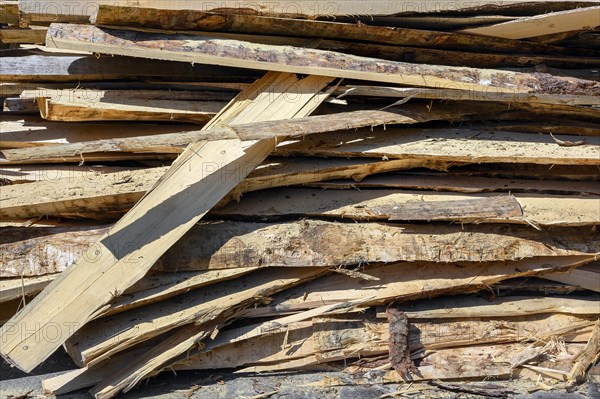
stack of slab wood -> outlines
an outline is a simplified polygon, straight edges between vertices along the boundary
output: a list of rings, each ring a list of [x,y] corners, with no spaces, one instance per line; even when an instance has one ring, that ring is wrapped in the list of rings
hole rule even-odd
[[[198,1],[74,2],[0,1],[0,96],[4,101],[0,132],[0,332],[2,357],[13,366],[29,373],[63,346],[78,368],[44,381],[43,388],[54,395],[88,388],[98,398],[110,398],[163,371],[229,369],[244,373],[344,371],[349,378],[328,380],[328,385],[459,380],[461,384],[436,383],[439,387],[470,392],[467,381],[517,378],[530,381],[532,389],[570,390],[597,373],[600,350],[600,235],[600,73],[600,7],[598,1],[443,1],[412,3],[381,1],[210,2]],[[491,396],[509,395],[496,387]]]

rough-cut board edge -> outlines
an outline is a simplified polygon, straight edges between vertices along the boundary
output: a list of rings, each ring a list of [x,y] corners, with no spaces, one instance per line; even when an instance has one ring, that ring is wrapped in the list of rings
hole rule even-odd
[[[381,86],[356,86],[350,85],[346,87],[346,91],[338,96],[339,99],[349,96],[384,97],[393,98],[416,98],[433,99],[456,100],[477,101],[510,102],[524,102],[528,103],[535,102],[553,104],[580,105],[599,105],[600,103],[598,96],[579,96],[559,94],[553,95],[544,94],[512,93],[479,92],[440,88],[436,89],[418,88],[385,87]]]
[[[564,11],[544,14],[531,17],[527,17],[493,25],[462,30],[459,32],[472,34],[513,39],[522,39],[539,36],[581,30],[587,30],[592,29],[600,25],[600,7],[587,7]]]
[[[276,295],[273,299],[272,303],[266,306],[247,310],[243,317],[265,317],[297,312],[315,307],[370,295],[370,291],[377,289],[378,299],[372,303],[366,304],[375,306],[392,301],[400,302],[414,300],[422,298],[431,298],[434,292],[436,296],[447,295],[457,291],[463,293],[476,292],[494,283],[510,278],[542,275],[549,272],[565,271],[593,262],[597,258],[593,256],[558,257],[551,258],[545,257],[524,260],[513,262],[495,263],[479,263],[480,267],[486,270],[488,277],[484,274],[477,277],[476,288],[462,285],[456,290],[448,289],[449,282],[444,288],[428,286],[432,291],[424,293],[422,280],[426,277],[417,277],[410,281],[397,281],[392,295],[388,286],[376,287],[375,283],[361,284],[349,278],[337,275],[328,276],[302,286],[287,291],[285,295]],[[489,271],[494,268],[507,267],[512,270],[511,265],[518,265],[517,271],[511,272],[510,276],[497,272],[493,277],[489,277]],[[412,275],[418,275],[423,273],[424,267],[433,267],[423,263],[420,267],[421,271],[416,269],[416,264],[405,264],[412,269],[400,278],[408,278],[408,273]],[[376,266],[371,269],[371,275],[387,278],[380,272],[384,269],[376,269],[386,266]],[[448,279],[453,280],[458,279],[456,271],[446,267],[446,273],[455,273]],[[439,277],[439,268],[435,272],[432,268],[431,275]],[[463,269],[468,264],[462,263]],[[476,277],[471,277],[472,284]],[[409,295],[407,290],[412,290]],[[456,263],[453,267],[458,267]]]
[[[214,117],[219,110],[227,103],[224,102],[210,102],[158,100],[151,101],[145,100],[141,106],[133,104],[113,103],[102,101],[66,101],[40,97],[37,101],[40,114],[45,120],[65,122],[112,121],[141,121],[182,122],[204,124]]]
[[[316,136],[308,136],[302,141],[281,143],[273,155],[304,155],[328,157],[361,157],[370,156],[378,158],[384,157],[388,159],[437,159],[441,161],[448,161],[472,163],[514,163],[592,165],[600,165],[600,137],[595,136],[585,137],[584,143],[569,145],[563,143],[568,142],[576,143],[581,138],[576,136],[562,136],[560,140],[548,135],[534,135],[523,133],[482,131],[478,134],[470,135],[463,132],[446,129],[417,130],[402,128],[378,128],[373,130],[361,129],[355,132],[335,133],[326,133]]]
[[[371,58],[346,55],[340,53],[287,46],[283,47],[255,44],[238,40],[212,39],[208,36],[165,35],[140,32],[104,29],[82,25],[52,24],[48,32],[47,46],[74,50],[85,48],[99,53],[186,62],[194,62],[284,72],[308,74],[431,87],[441,87],[482,91],[558,94],[592,94],[600,91],[600,84],[573,78],[568,79],[544,73],[529,74],[489,69],[480,69],[456,67],[445,67],[397,62]]]
[[[574,226],[595,225],[600,223],[600,209],[596,208],[597,198],[593,196],[574,196],[514,194],[515,190],[510,186],[505,192],[511,192],[517,197],[514,209],[510,204],[512,200],[498,193],[480,193],[463,190],[469,195],[447,192],[443,189],[434,192],[411,190],[396,191],[387,187],[364,187],[358,184],[342,194],[337,191],[300,188],[278,189],[263,193],[246,194],[240,203],[231,203],[223,208],[213,210],[212,215],[227,219],[274,221],[308,217],[335,220],[376,221],[399,220],[406,221],[435,221],[448,220],[463,223],[503,223],[526,224],[534,227],[567,225]],[[498,216],[502,211],[495,207],[504,201],[508,206],[504,211],[515,212],[512,217],[507,213],[502,216]],[[496,209],[501,212],[495,216],[486,212]],[[462,209],[463,205],[476,207]],[[435,214],[443,209],[442,214]],[[265,194],[270,196],[265,200]]]

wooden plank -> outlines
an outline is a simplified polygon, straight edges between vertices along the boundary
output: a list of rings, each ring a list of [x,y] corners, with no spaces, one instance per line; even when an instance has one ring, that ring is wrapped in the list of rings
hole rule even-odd
[[[0,83],[0,96],[5,97],[17,96],[33,99],[66,90],[84,90],[92,92],[104,91],[115,92],[126,92],[151,93],[151,98],[169,92],[178,99],[208,99],[229,100],[242,89],[248,86],[248,83],[224,82],[138,82],[134,81],[118,82],[104,81],[102,82],[77,82],[51,83],[21,82],[6,82]]]
[[[0,42],[4,44],[44,44],[47,31],[47,28],[33,27],[23,29],[17,28],[6,28],[0,29]]]
[[[244,328],[229,331],[206,343],[207,347],[200,350],[201,354],[195,355],[171,366],[175,369],[194,370],[203,369],[236,368],[246,365],[257,364],[282,363],[315,355],[323,362],[335,361],[336,357],[327,352],[342,351],[348,359],[389,353],[389,327],[387,322],[375,319],[369,314],[362,317],[353,315],[322,318],[315,318],[311,322],[297,323],[285,329],[254,336],[247,336]],[[409,326],[409,343],[411,351],[416,354],[418,350],[437,350],[470,345],[474,342],[482,344],[534,341],[554,334],[566,338],[566,342],[582,342],[583,338],[589,336],[589,327],[593,322],[589,318],[559,314],[551,315],[511,317],[501,320],[497,319],[437,320],[422,321],[413,320]],[[572,330],[584,330],[587,334],[578,334]]]
[[[469,297],[460,299],[460,302],[448,304],[448,299],[439,298],[404,307],[409,318],[414,319],[449,319],[478,317],[491,317],[498,318],[522,315],[547,314],[593,315],[597,313],[600,302],[594,298],[532,297],[512,297],[498,298],[491,302],[483,298],[477,297]]]
[[[304,222],[270,223],[211,222],[200,224],[163,255],[154,266],[153,270],[171,271],[212,270],[245,267],[287,266],[292,267],[315,266],[354,266],[366,263],[409,261],[455,262],[467,261],[480,262],[506,261],[543,256],[583,255],[596,253],[600,244],[593,233],[593,227],[563,228],[556,227],[546,231],[539,231],[529,226],[511,225],[476,225],[454,226],[422,225],[390,225],[375,223],[340,223],[309,220]],[[32,230],[23,228],[4,229],[5,241],[2,245],[2,274],[7,277],[41,275],[69,270],[76,260],[91,259],[85,250],[107,231],[108,227],[88,228],[59,227]],[[446,251],[456,245],[456,251]]]
[[[107,310],[97,317],[105,317],[131,310],[137,308],[183,294],[189,291],[224,281],[232,280],[243,276],[257,269],[253,267],[251,268],[241,268],[225,270],[211,270],[196,272],[177,272],[166,274],[162,274],[147,276],[139,282],[124,292],[123,295],[115,299]]]
[[[597,196],[573,196],[518,194],[513,198],[491,194],[466,195],[447,193],[433,193],[425,191],[400,191],[383,189],[371,190],[363,188],[341,193],[335,190],[306,189],[292,188],[245,194],[241,203],[231,203],[223,208],[213,210],[212,215],[225,218],[268,221],[285,219],[290,217],[301,218],[308,217],[363,221],[453,221],[463,223],[503,223],[530,224],[534,226],[558,226],[562,225],[579,226],[600,224],[600,209],[596,206]]]
[[[450,0],[434,1],[430,0],[417,4],[404,4],[381,0],[371,1],[367,3],[357,0],[349,0],[337,3],[325,1],[299,0],[292,3],[282,3],[266,1],[261,1],[245,4],[238,1],[215,1],[175,2],[168,0],[138,0],[134,5],[146,8],[156,8],[162,10],[186,10],[213,11],[276,16],[305,17],[315,18],[319,16],[336,16],[361,15],[365,16],[425,13],[434,13],[442,11],[448,11],[492,9],[502,6],[536,4],[538,0],[499,0],[471,3],[458,4]],[[86,22],[97,13],[99,5],[107,5],[122,4],[120,0],[105,0],[97,1],[92,4],[82,3],[71,3],[67,0],[59,0],[47,5],[33,0],[19,0],[19,9],[26,21],[43,21]],[[550,0],[546,2],[562,4],[564,0]],[[593,4],[598,2],[588,1],[582,4]]]
[[[551,281],[555,281],[570,285],[579,287],[596,292],[600,292],[600,271],[597,267],[596,270],[575,269],[565,273],[555,273],[544,275],[543,278]]]
[[[0,1],[0,23],[5,24],[19,24],[19,10],[18,3],[11,1]]]
[[[35,180],[34,184],[16,187],[7,186],[1,195],[0,215],[7,220],[24,219],[44,216],[99,219],[113,219],[133,206],[152,186],[167,168],[151,168],[132,170],[121,170],[108,174],[98,174],[95,168],[72,166],[62,167],[47,165],[41,168],[33,167],[0,167],[0,176],[16,182],[20,179]],[[261,165],[254,171],[218,205],[223,206],[233,200],[239,199],[243,193],[274,187],[315,182],[339,178],[351,178],[359,180],[369,175],[394,170],[412,169],[420,167],[445,170],[450,164],[429,160],[397,160],[383,161],[364,159],[307,159],[299,158],[282,160],[274,158]],[[56,185],[62,185],[65,190],[56,190]]]
[[[441,350],[426,355],[420,362],[417,374],[412,374],[412,379],[416,381],[423,380],[461,380],[473,378],[488,378],[492,376],[502,377],[507,379],[514,375],[518,376],[523,373],[519,370],[515,371],[511,364],[517,355],[522,353],[529,348],[529,344],[522,343],[514,344],[488,345]],[[554,359],[562,353],[572,356],[581,351],[584,344],[573,343],[566,345],[562,351],[554,345],[541,351],[550,359]],[[389,371],[376,381],[380,383],[396,383],[403,378],[395,371]],[[542,363],[549,367],[545,368],[552,370],[558,367],[560,372],[560,361],[550,360]],[[357,367],[349,367],[345,371],[349,373],[354,373],[358,371]],[[534,374],[532,379],[535,380],[538,374]]]
[[[226,77],[235,80],[237,75],[251,79],[254,74],[227,68],[214,69],[201,65],[175,63],[157,60],[141,63],[132,58],[124,57],[102,57],[98,58],[92,55],[70,55],[50,53],[44,54],[28,54],[20,56],[14,56],[6,55],[2,57],[3,68],[0,72],[0,79],[4,82],[69,82],[112,81],[126,79],[134,81],[157,80],[169,80],[173,81],[190,80],[213,80]]]
[[[89,153],[108,151],[114,152],[121,151],[127,152],[148,151],[153,148],[164,148],[182,146],[201,140],[209,141],[229,139],[250,140],[300,136],[357,128],[367,126],[375,126],[391,124],[410,124],[435,120],[452,120],[468,115],[498,111],[502,107],[484,107],[480,105],[467,103],[458,106],[453,104],[441,105],[434,111],[428,111],[427,105],[417,104],[400,108],[381,111],[371,110],[346,112],[295,119],[291,121],[285,120],[249,123],[232,126],[225,126],[213,129],[160,135],[132,137],[118,139],[99,140],[59,146],[34,147],[3,151],[4,156],[11,162],[40,161],[50,158],[61,158]],[[42,108],[42,117],[46,111]],[[65,112],[70,113],[68,106]],[[107,118],[113,114],[106,114]]]
[[[76,331],[62,329],[60,337],[53,342],[36,339],[36,334],[48,323],[61,326],[66,322],[82,327],[110,301],[113,295],[106,291],[106,286],[114,287],[113,291],[121,292],[141,279],[155,262],[272,151],[275,145],[274,141],[243,142],[239,140],[224,140],[220,141],[191,144],[149,193],[96,243],[71,267],[49,286],[15,317],[0,330],[3,336],[7,328],[17,328],[22,334],[11,334],[0,351],[3,357],[22,370],[30,371],[46,358]],[[301,79],[289,74],[268,74],[248,91],[233,101],[210,127],[222,122],[237,123],[250,120],[302,117],[311,113],[326,97],[314,98],[333,79],[311,76]],[[290,102],[283,96],[290,91],[303,93],[296,102]],[[235,112],[232,117],[231,108],[238,108],[241,101],[249,106],[245,113]],[[283,94],[273,102],[269,97],[273,91]],[[40,328],[25,330],[29,324]],[[122,246],[127,241],[133,245]]]
[[[476,101],[515,102],[536,102],[556,104],[581,105],[600,105],[600,99],[596,96],[582,96],[537,94],[521,93],[481,92],[469,91],[441,88],[432,89],[420,88],[409,88],[374,86],[357,86],[347,85],[347,91],[337,98],[342,98],[348,96],[386,97],[393,98],[417,98],[434,99]]]
[[[3,105],[2,109],[3,113],[8,113],[24,115],[25,114],[36,114],[40,112],[37,105],[34,101],[28,100],[24,100],[20,98],[4,98]]]
[[[148,123],[131,124],[125,123],[113,123],[109,124],[97,123],[81,124],[75,123],[69,124],[46,121],[37,116],[4,116],[0,124],[0,147],[4,149],[35,146],[65,144],[82,142],[101,139],[137,137],[137,136],[173,133],[198,130],[197,126],[156,124]]]
[[[526,17],[489,26],[465,29],[459,32],[487,36],[515,39],[521,39],[564,32],[593,29],[594,28],[600,26],[600,7],[587,7],[564,11],[544,14],[531,17]]]
[[[486,177],[485,173],[477,174],[477,171],[469,170],[462,173],[455,170],[450,172],[435,173],[431,172],[420,173],[416,171],[408,172],[396,172],[367,177],[360,181],[346,180],[335,180],[308,184],[304,186],[331,190],[382,189],[423,190],[441,192],[453,192],[471,194],[491,192],[501,192],[538,194],[599,195],[600,191],[596,182],[592,181],[550,180],[543,179],[535,180],[515,177],[509,178]],[[500,175],[510,176],[511,172],[507,169],[503,171],[497,169]],[[531,170],[533,176],[539,176],[535,171]],[[512,171],[513,176],[516,171]]]
[[[114,220],[134,206],[168,169],[168,167],[137,170],[123,170],[115,173],[103,174],[97,174],[92,170],[80,177],[71,177],[70,170],[43,173],[40,181],[23,185],[14,185],[3,188],[0,197],[0,217],[5,220],[27,219],[43,215],[50,216],[58,216],[70,218],[80,218],[85,217],[100,220]]]
[[[0,303],[7,302],[16,299],[30,296],[38,293],[44,289],[51,281],[55,279],[56,275],[47,275],[45,276],[9,279],[8,280],[4,279],[0,280]]]
[[[464,52],[468,51],[508,53],[562,54],[565,50],[557,47],[534,45],[530,43],[445,32],[423,31],[422,25],[415,29],[381,26],[371,26],[367,24],[346,23],[300,19],[268,17],[253,14],[209,12],[202,10],[168,10],[155,8],[131,7],[120,5],[107,5],[101,4],[93,22],[98,26],[115,27],[119,26],[142,29],[156,29],[176,31],[183,31],[187,30],[208,32],[213,31],[282,36],[289,36],[291,32],[296,37],[320,38],[338,40],[346,40],[402,46],[451,50]],[[442,20],[442,16],[435,16],[436,21]],[[394,18],[394,22],[403,20],[399,18]]]
[[[584,381],[587,369],[596,362],[597,362],[600,357],[600,320],[597,320],[592,334],[584,349],[578,354],[576,361],[569,373],[567,379],[568,377],[569,382]]]
[[[99,100],[78,97],[67,100],[52,97],[50,98],[39,98],[37,102],[39,107],[41,116],[46,120],[67,122],[94,121],[146,121],[181,122],[205,124],[219,112],[226,102],[204,101],[151,100],[119,98],[115,101],[104,97]]]
[[[500,92],[510,92],[558,94],[557,85],[561,87],[560,94],[592,94],[600,92],[597,83],[574,79],[566,79],[548,74],[535,75],[496,70],[481,70],[469,68],[433,66],[403,63],[341,54],[327,51],[255,44],[237,40],[220,39],[216,42],[209,36],[171,35],[97,28],[93,26],[54,24],[49,29],[47,40],[48,47],[76,50],[83,48],[105,54],[125,54],[136,57],[166,59],[174,61],[191,62],[286,72],[310,74],[430,87],[443,87],[479,91],[494,90]],[[306,65],[307,58],[311,60],[310,65]],[[91,43],[89,37],[95,38]]]
[[[482,163],[497,162],[516,163],[589,165],[600,165],[600,137],[586,137],[584,145],[570,147],[560,146],[550,135],[534,135],[522,133],[482,131],[479,135],[458,130],[389,128],[371,130],[361,129],[357,131],[309,136],[298,142],[281,144],[275,154],[280,155],[305,155],[330,157],[335,156],[343,157],[364,156],[395,158],[434,158],[443,161]],[[576,142],[580,140],[578,136],[561,135],[561,140]]]
[[[243,309],[273,294],[301,283],[315,278],[324,273],[323,268],[271,269],[268,273],[254,273],[223,283],[209,286],[199,290],[185,294],[164,303],[159,303],[92,322],[78,331],[65,344],[68,352],[75,362],[81,366],[89,364],[97,364],[108,356],[183,325],[194,323],[200,324],[208,322],[235,308]]]
[[[403,301],[429,297],[451,293],[459,289],[461,293],[478,290],[491,284],[507,279],[522,276],[542,274],[557,269],[574,267],[591,262],[593,257],[535,258],[521,261],[481,263],[466,263],[446,265],[442,268],[437,263],[400,263],[393,265],[386,265],[365,267],[364,272],[380,279],[376,281],[367,282],[339,274],[323,277],[311,283],[301,285],[293,289],[286,291],[285,295],[276,295],[269,306],[246,310],[244,317],[261,317],[271,315],[278,315],[305,310],[325,305],[367,298],[376,298],[367,303],[373,305],[387,303],[391,301]]]

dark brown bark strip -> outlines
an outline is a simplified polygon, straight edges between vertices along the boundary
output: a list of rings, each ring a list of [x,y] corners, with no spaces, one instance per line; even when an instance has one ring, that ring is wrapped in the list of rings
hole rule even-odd
[[[408,380],[412,379],[411,374],[417,374],[418,370],[412,361],[410,356],[409,343],[409,339],[408,320],[406,315],[398,309],[392,307],[388,307],[386,313],[389,324],[390,343],[389,344],[389,359],[393,367],[400,375],[403,379]]]

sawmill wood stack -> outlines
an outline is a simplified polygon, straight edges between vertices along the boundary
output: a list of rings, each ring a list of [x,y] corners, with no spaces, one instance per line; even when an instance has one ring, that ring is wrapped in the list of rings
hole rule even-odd
[[[78,368],[42,381],[45,392],[58,394],[87,389],[98,398],[110,398],[165,370],[234,369],[240,373],[343,371],[349,378],[329,385],[435,381],[437,388],[507,397],[509,391],[469,389],[465,382],[494,378],[527,380],[533,389],[576,390],[578,384],[597,374],[600,351],[599,175],[600,157],[600,4],[596,1],[482,1],[462,6],[453,1],[424,1],[415,9],[402,2],[364,1],[273,3],[136,1],[134,5],[102,0],[87,8],[67,1],[20,1],[0,1],[0,96],[4,101],[0,132],[0,263],[1,355],[11,365],[29,373],[62,347]]]

